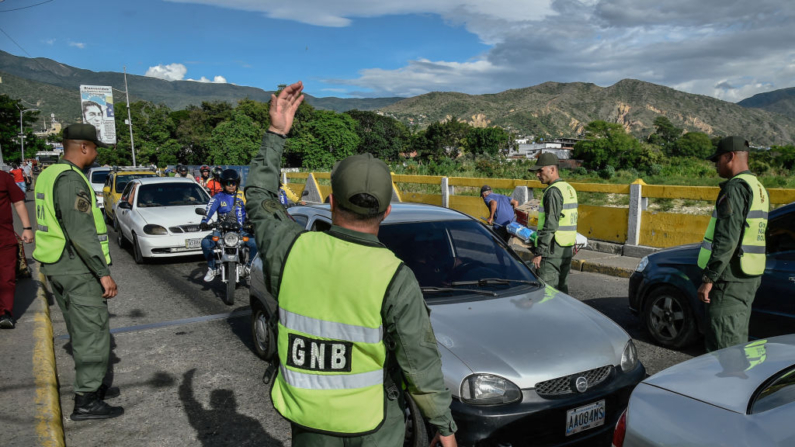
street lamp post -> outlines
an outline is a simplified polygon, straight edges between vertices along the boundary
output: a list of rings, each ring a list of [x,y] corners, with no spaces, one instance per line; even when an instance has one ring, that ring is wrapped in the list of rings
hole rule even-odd
[[[20,107],[19,104],[15,104],[20,111],[20,133],[19,135],[21,147],[21,152],[20,156],[21,160],[21,163],[24,163],[24,142],[25,138],[23,126],[23,113],[26,109]],[[37,111],[40,109],[27,109],[28,111]]]
[[[133,166],[136,166],[135,148],[134,144],[132,124],[130,108],[129,95],[127,82],[126,71],[126,66],[123,67],[124,74],[125,88],[124,92],[126,96],[126,104],[128,115],[128,119],[125,121],[129,128],[131,142],[131,146]],[[122,92],[121,90],[111,87],[115,90]]]

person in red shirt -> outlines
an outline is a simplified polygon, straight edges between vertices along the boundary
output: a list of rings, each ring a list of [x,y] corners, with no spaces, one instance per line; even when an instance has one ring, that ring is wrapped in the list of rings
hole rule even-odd
[[[12,169],[10,173],[13,177],[14,181],[24,194],[26,191],[26,186],[23,169],[19,167],[16,163],[12,164]]]
[[[15,178],[5,172],[0,171],[0,328],[7,329],[13,329],[15,325],[12,312],[13,308],[16,283],[16,269],[18,250],[18,244],[13,227],[12,203],[22,223],[23,227],[22,240],[26,243],[32,243],[34,236],[25,204],[25,193],[15,183]]]

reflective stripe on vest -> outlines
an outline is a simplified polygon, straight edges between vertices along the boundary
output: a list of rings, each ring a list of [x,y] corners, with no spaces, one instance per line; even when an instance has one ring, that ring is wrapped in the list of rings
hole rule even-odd
[[[563,198],[562,210],[559,219],[559,225],[555,233],[555,241],[561,246],[565,247],[574,245],[576,241],[578,213],[578,202],[576,192],[572,186],[566,182],[562,181],[557,181],[544,190],[544,195],[550,192],[553,187],[560,191]],[[542,230],[546,219],[546,213],[544,207],[540,205],[539,209],[537,230]],[[538,243],[538,239],[536,239],[536,244]]]
[[[346,436],[361,435],[377,430],[383,422],[385,415],[384,383],[387,352],[384,342],[384,330],[381,314],[383,299],[400,263],[391,251],[382,247],[372,247],[354,243],[323,233],[309,232],[298,236],[286,259],[279,292],[278,354],[281,364],[271,392],[271,399],[276,410],[289,421],[312,431]]]
[[[60,259],[66,244],[66,237],[56,215],[54,200],[54,187],[59,176],[66,171],[78,172],[85,182],[90,195],[92,216],[99,241],[107,264],[111,263],[106,225],[101,211],[96,205],[96,197],[92,187],[83,173],[78,169],[74,169],[70,164],[58,163],[43,170],[39,175],[35,188],[35,199],[37,226],[36,239],[36,246],[33,253],[33,258],[42,263],[55,263]]]
[[[748,174],[741,174],[734,177],[746,183],[752,191],[752,198],[748,213],[745,219],[745,226],[742,233],[740,244],[740,267],[745,274],[756,276],[763,274],[766,266],[766,233],[769,209],[769,198],[767,192],[755,176]],[[712,244],[718,213],[716,207],[713,212],[699,252],[698,265],[702,269],[706,268],[712,253]]]

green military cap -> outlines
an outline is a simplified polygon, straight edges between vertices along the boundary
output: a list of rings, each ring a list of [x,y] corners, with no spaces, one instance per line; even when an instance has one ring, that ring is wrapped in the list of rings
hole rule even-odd
[[[548,153],[542,153],[539,157],[537,162],[535,166],[529,168],[529,171],[537,171],[541,170],[544,166],[559,166],[559,162],[558,158],[555,154],[547,152]]]
[[[378,214],[384,212],[390,204],[392,196],[392,182],[390,170],[384,162],[374,157],[368,153],[348,157],[336,163],[331,173],[331,183],[334,200],[345,208],[357,214],[365,216]],[[377,203],[373,208],[364,207],[351,203],[350,199],[357,194],[367,194],[376,199]]]
[[[94,142],[98,147],[108,147],[110,146],[100,141],[97,135],[97,130],[92,124],[74,124],[65,128],[63,132],[63,140],[82,140]]]
[[[723,153],[732,152],[739,152],[743,151],[747,152],[750,150],[748,141],[741,137],[737,136],[730,136],[724,138],[719,141],[716,152],[707,158],[707,160],[714,161]]]

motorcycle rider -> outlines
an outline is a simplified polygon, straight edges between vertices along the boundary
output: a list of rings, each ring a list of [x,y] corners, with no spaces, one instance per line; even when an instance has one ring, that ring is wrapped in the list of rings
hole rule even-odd
[[[183,165],[178,165],[176,169],[177,174],[174,177],[189,178],[189,170],[187,166]]]
[[[246,219],[245,205],[238,190],[240,179],[239,173],[233,169],[225,169],[219,177],[224,190],[213,196],[206,208],[206,214],[201,223],[202,230],[210,229],[208,223],[215,213],[219,214],[218,221],[231,221],[242,227]],[[215,230],[204,238],[201,245],[204,256],[208,264],[208,270],[203,280],[207,282],[213,281],[216,275],[216,261],[213,249],[216,243],[212,240],[213,236],[221,236],[219,231]],[[249,238],[247,242],[241,242],[248,247],[249,252],[245,267],[246,275],[250,270],[251,262],[257,254],[257,247],[253,236],[246,232],[241,230],[241,236]]]
[[[214,196],[223,190],[221,183],[221,175],[223,171],[223,167],[217,166],[212,170],[212,179],[208,181],[206,187],[211,196]]]
[[[210,167],[206,165],[202,165],[199,169],[200,173],[200,176],[195,177],[195,179],[199,185],[206,189],[209,189],[207,185],[211,179],[210,176]]]

